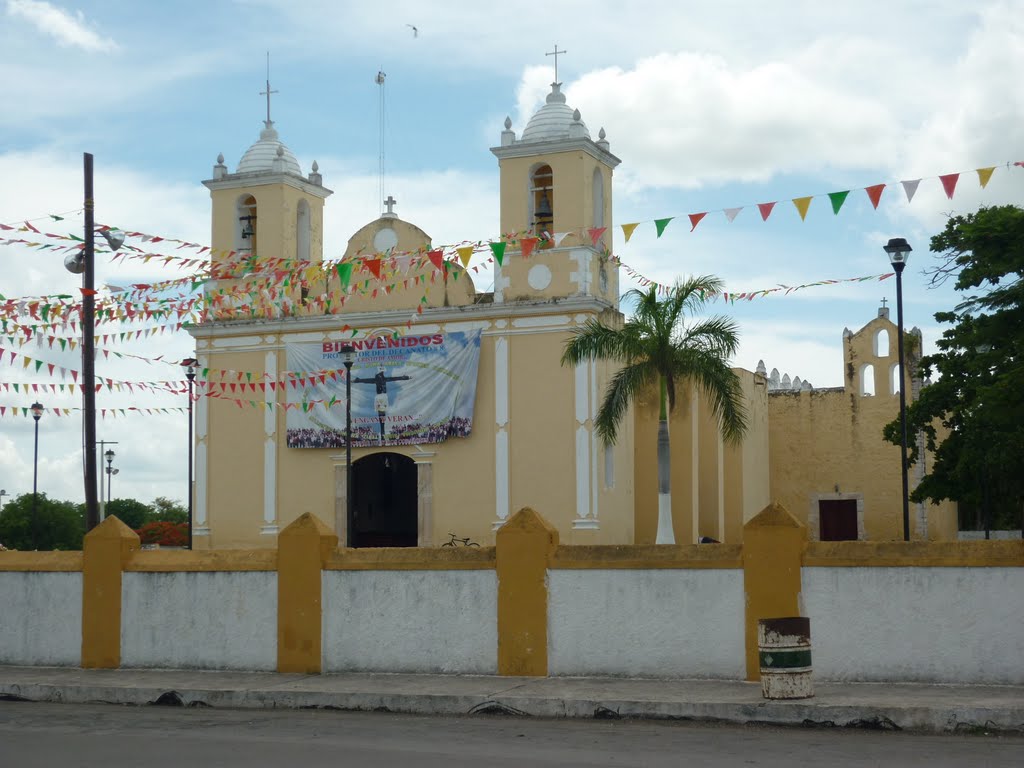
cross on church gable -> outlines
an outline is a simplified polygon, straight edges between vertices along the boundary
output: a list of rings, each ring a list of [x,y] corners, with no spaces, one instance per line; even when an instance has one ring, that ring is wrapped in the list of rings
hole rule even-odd
[[[397,204],[397,200],[394,199],[392,195],[390,195],[383,201],[387,208],[386,215],[394,215],[393,207]]]

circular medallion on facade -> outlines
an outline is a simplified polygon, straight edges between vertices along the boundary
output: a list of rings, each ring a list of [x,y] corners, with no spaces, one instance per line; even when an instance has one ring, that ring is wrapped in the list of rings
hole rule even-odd
[[[546,289],[551,284],[552,274],[550,268],[543,264],[536,264],[530,268],[527,276],[530,287],[538,291]]]
[[[398,236],[394,229],[390,227],[384,227],[375,234],[373,241],[373,246],[376,251],[382,252],[395,247],[398,243]]]

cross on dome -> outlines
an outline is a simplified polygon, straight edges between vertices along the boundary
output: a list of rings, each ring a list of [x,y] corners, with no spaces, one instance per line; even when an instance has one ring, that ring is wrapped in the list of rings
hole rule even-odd
[[[554,56],[554,82],[558,83],[558,71],[557,58],[559,54],[564,54],[568,52],[564,50],[559,51],[556,43],[552,52],[546,52],[545,56]]]
[[[261,96],[265,95],[267,103],[266,108],[266,117],[265,124],[268,129],[273,125],[271,118],[271,95],[279,92],[276,90],[271,90],[269,79],[270,77],[270,55],[268,50],[267,55],[267,69],[266,90],[259,93]]]

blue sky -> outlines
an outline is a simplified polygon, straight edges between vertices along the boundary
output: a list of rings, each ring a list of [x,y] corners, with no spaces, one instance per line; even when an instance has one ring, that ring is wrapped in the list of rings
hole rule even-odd
[[[1024,170],[1003,164],[1024,159],[1024,7],[1021,3],[948,0],[832,3],[552,2],[536,13],[472,2],[366,4],[320,0],[155,3],[0,0],[0,80],[5,90],[0,128],[0,222],[8,224],[81,207],[81,152],[96,154],[97,220],[131,229],[203,243],[209,239],[208,177],[219,151],[232,170],[261,128],[266,51],[271,51],[274,121],[305,172],[317,159],[326,185],[335,190],[326,207],[325,258],[340,256],[351,233],[379,215],[377,70],[385,71],[385,193],[397,197],[399,214],[428,232],[437,244],[496,237],[498,226],[497,163],[492,154],[507,114],[520,133],[554,79],[548,52],[557,42],[562,87],[594,135],[603,126],[618,157],[614,196],[615,249],[625,263],[652,279],[670,283],[677,275],[715,273],[735,292],[889,272],[881,246],[892,236],[906,237],[915,249],[905,277],[906,325],[922,327],[927,351],[940,333],[931,316],[954,301],[950,290],[928,290],[919,270],[930,261],[928,241],[950,214],[1022,199]],[[751,370],[759,360],[823,387],[842,384],[841,333],[867,323],[896,288],[893,281],[823,287],[715,308],[741,323],[742,346],[735,363]],[[119,441],[114,495],[184,497],[186,424],[182,413],[101,421],[98,436]],[[0,293],[8,297],[72,292],[77,284],[57,255],[17,246],[0,246]],[[60,498],[82,498],[78,423],[48,415],[40,428],[40,489]],[[14,494],[31,491],[32,419],[0,418],[0,486]],[[181,379],[172,367],[120,360],[98,364],[98,375],[128,380]],[[134,355],[180,359],[189,353],[189,336],[165,334],[122,347]],[[97,282],[141,282],[170,276],[154,265],[100,263]],[[181,406],[180,399],[100,392],[100,407]],[[790,198],[852,189],[838,217],[824,197],[815,197],[802,223]],[[4,360],[0,382],[44,381]],[[953,200],[945,199],[936,175],[964,171]],[[877,212],[870,207],[863,186],[889,183]],[[913,203],[907,205],[898,181],[924,177]],[[987,190],[980,190],[974,168],[998,165]],[[32,398],[0,390],[0,405],[27,406]],[[47,393],[45,405],[75,407],[78,398]],[[779,201],[769,221],[761,222],[756,203]],[[659,240],[650,221],[677,216]],[[626,244],[618,225],[644,221]],[[685,216],[710,211],[692,235]],[[721,208],[745,206],[730,224]],[[71,216],[59,225],[72,232],[82,221]]]

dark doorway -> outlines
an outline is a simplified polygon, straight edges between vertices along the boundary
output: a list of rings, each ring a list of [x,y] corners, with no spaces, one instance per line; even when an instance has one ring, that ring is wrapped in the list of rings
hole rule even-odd
[[[353,504],[352,547],[415,547],[418,543],[417,469],[413,460],[403,455],[392,453],[376,453],[353,462]]]
[[[858,540],[857,499],[845,499],[843,500],[819,500],[820,541],[826,541]]]

